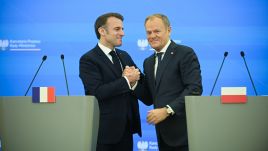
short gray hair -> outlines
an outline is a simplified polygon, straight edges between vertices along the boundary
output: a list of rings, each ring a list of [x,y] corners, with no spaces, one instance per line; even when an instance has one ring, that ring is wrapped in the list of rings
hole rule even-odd
[[[144,26],[148,20],[153,20],[151,19],[157,18],[161,19],[166,27],[170,27],[170,22],[167,16],[162,14],[153,14],[149,16],[145,19]]]

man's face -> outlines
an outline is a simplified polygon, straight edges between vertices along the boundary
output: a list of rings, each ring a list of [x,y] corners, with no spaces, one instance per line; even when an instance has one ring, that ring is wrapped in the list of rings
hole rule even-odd
[[[122,44],[122,38],[124,35],[123,27],[123,23],[120,19],[113,17],[109,17],[111,18],[108,18],[105,26],[100,28],[103,28],[100,31],[102,41],[104,45],[112,49],[117,46],[121,46]]]
[[[156,17],[151,19],[150,19],[146,22],[145,26],[147,37],[147,39],[152,48],[153,48],[157,51],[160,51],[166,44],[168,42],[171,30],[171,28],[170,27],[166,27],[161,19]]]

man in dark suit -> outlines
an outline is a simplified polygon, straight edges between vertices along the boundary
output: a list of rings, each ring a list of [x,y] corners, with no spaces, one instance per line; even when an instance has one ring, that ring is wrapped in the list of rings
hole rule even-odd
[[[185,107],[185,96],[190,95],[202,95],[201,71],[198,59],[194,51],[189,47],[177,44],[170,40],[171,27],[168,19],[165,15],[159,14],[154,14],[147,17],[145,21],[145,27],[148,41],[151,46],[155,50],[154,54],[145,59],[144,64],[144,69],[145,79],[147,82],[148,88],[153,98],[154,109],[149,111],[147,117],[147,122],[156,126],[157,139],[160,151],[188,151],[187,130]]]
[[[142,85],[142,80],[138,80],[143,78],[133,61],[127,52],[114,48],[122,45],[122,37],[124,36],[123,25],[123,16],[117,13],[109,13],[99,16],[95,23],[95,31],[99,41],[96,47],[84,54],[80,59],[80,77],[83,83],[86,95],[95,95],[99,103],[100,115],[99,128],[97,144],[97,151],[129,151],[133,150],[133,134],[138,133],[141,137],[141,131],[139,109],[137,98],[149,101],[149,98],[145,99],[144,91]]]

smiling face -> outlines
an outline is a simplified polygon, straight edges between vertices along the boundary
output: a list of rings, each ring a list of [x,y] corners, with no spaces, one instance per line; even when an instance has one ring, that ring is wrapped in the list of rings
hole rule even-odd
[[[122,44],[122,37],[124,36],[123,25],[123,21],[115,17],[109,17],[105,25],[99,28],[100,38],[100,42],[107,47],[111,49],[114,49],[114,47],[123,45]]]
[[[145,24],[146,33],[147,37],[147,39],[152,48],[159,52],[167,43],[169,39],[171,30],[170,26],[165,25],[161,18],[155,17],[154,17],[149,19],[148,19]]]

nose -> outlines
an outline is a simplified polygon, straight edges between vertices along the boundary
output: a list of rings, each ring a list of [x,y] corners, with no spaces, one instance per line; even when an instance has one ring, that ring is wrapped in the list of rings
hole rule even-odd
[[[149,34],[146,36],[149,38],[155,38],[156,37],[156,33],[153,32]]]
[[[120,35],[123,36],[124,36],[124,31],[122,30],[120,30]]]

